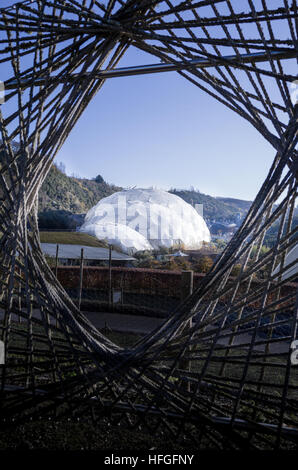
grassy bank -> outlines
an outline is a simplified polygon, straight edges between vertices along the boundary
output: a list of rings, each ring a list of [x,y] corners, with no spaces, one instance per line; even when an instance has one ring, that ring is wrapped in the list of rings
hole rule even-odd
[[[97,240],[96,238],[84,233],[78,232],[53,232],[49,231],[47,232],[40,232],[40,239],[41,243],[67,244],[78,245],[83,245],[93,247],[103,247],[107,248],[108,246],[107,242]]]

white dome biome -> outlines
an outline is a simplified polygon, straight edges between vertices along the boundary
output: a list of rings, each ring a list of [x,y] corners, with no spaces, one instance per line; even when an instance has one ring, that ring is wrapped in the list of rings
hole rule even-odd
[[[100,200],[95,206],[88,211],[80,231],[87,233],[118,247],[125,253],[133,253],[137,251],[158,249],[162,247],[169,248],[181,244],[187,249],[199,249],[203,241],[210,242],[210,232],[202,216],[189,204],[179,197],[163,190],[155,189],[131,189],[118,192]]]

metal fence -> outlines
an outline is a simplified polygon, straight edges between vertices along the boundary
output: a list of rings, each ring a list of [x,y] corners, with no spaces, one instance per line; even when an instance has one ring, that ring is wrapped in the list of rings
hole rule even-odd
[[[197,285],[202,276],[191,271],[184,271],[180,272],[148,269],[126,268],[113,268],[109,271],[108,267],[88,267],[84,268],[81,280],[81,269],[77,267],[59,267],[57,271],[58,278],[63,286],[75,303],[80,303],[81,310],[90,311],[127,311],[163,317],[167,316],[193,288],[193,284]]]

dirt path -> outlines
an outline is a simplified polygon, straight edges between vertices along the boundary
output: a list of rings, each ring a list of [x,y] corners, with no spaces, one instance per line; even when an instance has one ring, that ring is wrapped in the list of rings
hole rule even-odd
[[[152,317],[133,315],[115,313],[101,312],[85,312],[86,317],[91,321],[96,328],[102,329],[106,326],[111,329],[115,331],[124,332],[128,332],[141,334],[145,334],[150,332],[163,323],[164,319]]]

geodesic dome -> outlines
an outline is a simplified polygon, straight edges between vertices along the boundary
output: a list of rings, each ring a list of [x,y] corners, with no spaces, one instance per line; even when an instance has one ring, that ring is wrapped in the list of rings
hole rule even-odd
[[[181,245],[186,249],[199,249],[203,242],[210,242],[210,235],[209,230],[203,218],[194,208],[179,197],[159,189],[131,189],[120,191],[100,200],[97,205],[90,209],[86,215],[84,223],[79,230],[85,232],[118,247],[126,253],[133,253],[137,251],[158,249],[163,247],[168,248]]]

